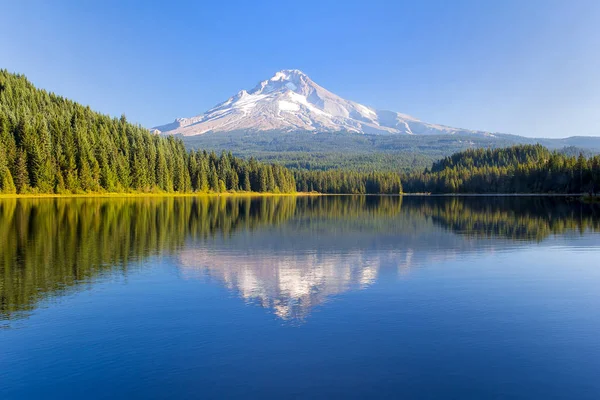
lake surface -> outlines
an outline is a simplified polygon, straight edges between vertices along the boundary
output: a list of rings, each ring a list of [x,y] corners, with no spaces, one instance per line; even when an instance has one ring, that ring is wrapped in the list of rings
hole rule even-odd
[[[211,198],[32,199],[0,200],[0,399],[107,398],[265,398],[600,399],[600,207],[562,198],[446,198],[337,196],[333,197]]]

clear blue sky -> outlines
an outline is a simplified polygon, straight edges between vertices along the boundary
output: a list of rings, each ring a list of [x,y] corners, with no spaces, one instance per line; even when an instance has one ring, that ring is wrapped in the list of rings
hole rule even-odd
[[[589,0],[365,1],[164,1],[0,1],[0,68],[25,74],[36,85],[91,106],[95,110],[117,116],[124,112],[129,119],[149,127],[170,122],[177,117],[196,115],[283,68],[300,68],[319,84],[344,97],[377,108],[407,113],[426,121],[460,127],[535,136],[560,137],[575,135],[600,135],[600,0]]]

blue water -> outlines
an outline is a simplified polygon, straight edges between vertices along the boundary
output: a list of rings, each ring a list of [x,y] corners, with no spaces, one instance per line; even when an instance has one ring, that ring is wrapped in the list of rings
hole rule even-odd
[[[69,203],[65,208],[78,218],[56,217],[57,204],[16,205],[10,219],[0,211],[0,247],[19,250],[14,257],[0,257],[3,302],[0,335],[0,399],[107,398],[253,398],[600,399],[600,215],[594,206],[557,200],[548,204],[534,200],[339,199],[304,200],[292,198],[285,200],[254,199],[251,205],[191,203],[189,199],[164,200],[174,204],[124,202],[120,204]],[[49,218],[67,225],[78,223],[77,237],[48,240],[56,245],[38,243],[51,227],[43,222]],[[161,240],[148,240],[146,219],[159,221],[152,230],[168,232]],[[188,210],[176,221],[158,220],[165,210]],[[198,219],[220,221],[209,227],[193,227]],[[98,267],[89,271],[79,265],[85,261]],[[75,266],[65,269],[62,263],[68,256]],[[93,256],[88,256],[96,248],[106,249]],[[127,229],[119,231],[126,215]],[[27,227],[18,222],[27,216]]]

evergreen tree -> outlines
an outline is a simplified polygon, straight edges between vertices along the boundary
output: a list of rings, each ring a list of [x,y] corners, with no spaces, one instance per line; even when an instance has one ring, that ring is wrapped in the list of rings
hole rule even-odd
[[[250,177],[248,169],[244,169],[244,173],[243,190],[250,193],[251,189]]]
[[[8,162],[5,149],[2,147],[0,147],[0,193],[11,194],[16,192],[16,188],[9,168],[8,167]]]
[[[209,180],[209,189],[213,191],[219,191],[219,180],[215,166],[212,163],[210,167]]]
[[[17,153],[16,163],[14,167],[13,178],[15,187],[18,193],[24,193],[28,190],[29,184],[29,176],[27,168],[27,157],[25,151],[20,149]]]

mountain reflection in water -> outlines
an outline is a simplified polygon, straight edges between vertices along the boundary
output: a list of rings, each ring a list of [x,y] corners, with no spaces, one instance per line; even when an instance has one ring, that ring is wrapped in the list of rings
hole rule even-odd
[[[284,320],[303,321],[313,309],[330,298],[352,289],[366,288],[376,280],[382,268],[395,269],[401,275],[416,266],[474,251],[488,251],[538,242],[542,244],[552,238],[567,239],[600,229],[600,209],[596,206],[561,198],[536,197],[478,198],[389,197],[365,196],[297,197],[278,196],[257,198],[236,197],[84,199],[6,199],[0,201],[0,319],[7,321],[26,316],[48,298],[57,298],[115,274],[126,275],[143,268],[151,257],[160,255],[173,257],[184,278],[214,278],[247,301],[267,308]]]

